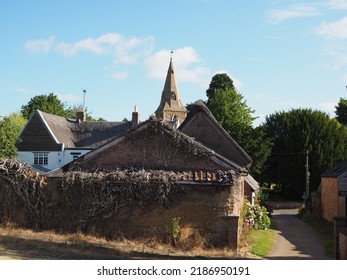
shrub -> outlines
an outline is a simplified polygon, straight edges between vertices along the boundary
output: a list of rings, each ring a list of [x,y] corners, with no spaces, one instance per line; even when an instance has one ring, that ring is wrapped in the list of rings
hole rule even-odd
[[[167,229],[167,234],[170,242],[174,247],[180,239],[181,235],[180,222],[180,217],[173,217]]]
[[[271,224],[271,221],[268,215],[267,209],[263,206],[257,205],[253,206],[249,203],[251,202],[246,201],[244,207],[244,221],[248,226],[252,226],[253,228],[258,230],[260,229],[265,230],[269,228]]]

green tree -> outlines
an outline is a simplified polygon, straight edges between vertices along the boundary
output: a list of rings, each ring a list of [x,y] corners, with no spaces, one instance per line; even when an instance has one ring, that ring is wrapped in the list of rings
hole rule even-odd
[[[53,93],[49,93],[48,95],[39,95],[35,96],[25,105],[21,106],[21,113],[24,118],[29,119],[32,114],[37,110],[40,110],[44,112],[49,113],[60,116],[73,119],[76,117],[76,111],[82,106],[75,105],[71,106],[67,106],[67,104],[61,101],[58,96]],[[86,121],[105,121],[105,119],[101,118],[96,119],[92,117],[91,112],[90,114],[86,108]]]
[[[335,106],[336,111],[335,109],[336,118],[338,121],[346,126],[347,126],[347,99],[342,98],[341,97],[337,106]]]
[[[271,151],[271,140],[265,137],[267,136],[263,127],[253,128],[253,122],[256,118],[253,116],[254,112],[247,104],[242,94],[239,93],[234,86],[232,81],[227,74],[216,74],[212,79],[209,89],[206,91],[208,98],[206,104],[216,119],[223,127],[247,153],[253,160],[251,171],[254,176],[259,177],[262,173],[265,163]]]
[[[47,95],[39,95],[32,97],[28,103],[28,104],[22,106],[21,109],[21,113],[24,118],[29,119],[31,115],[36,111],[34,110],[39,110],[43,111],[47,113],[51,113],[60,116],[66,116],[66,111],[65,113],[66,105],[66,104],[61,101],[54,93],[50,93]]]
[[[15,145],[16,141],[26,122],[26,120],[18,113],[13,113],[8,116],[3,118],[0,122],[0,158],[15,158],[17,155],[17,150]]]
[[[215,89],[214,93],[212,98],[208,99],[207,104],[208,107],[214,116],[217,120],[237,142],[243,142],[243,137],[252,127],[253,122],[255,119],[252,115],[254,112],[246,103],[243,99],[243,96],[236,91],[237,90],[230,88],[225,89]]]
[[[65,111],[64,115],[67,119],[68,118],[74,119],[76,115],[76,111],[79,110],[81,110],[81,106],[75,105],[67,107],[64,111]],[[98,119],[93,118],[91,112],[88,111],[88,108],[85,109],[86,115],[86,120],[89,121],[107,121],[103,118],[96,118]]]
[[[294,109],[287,112],[277,112],[267,117],[264,125],[266,130],[267,136],[273,139],[274,145],[270,156],[267,162],[267,168],[264,174],[269,182],[276,183],[283,191],[288,196],[294,198],[300,198],[305,191],[306,185],[306,156],[305,152],[307,149],[309,153],[310,179],[310,192],[316,191],[320,183],[320,177],[323,172],[338,162],[345,159],[347,155],[347,128],[339,123],[336,119],[332,119],[325,113],[308,109]]]
[[[208,89],[206,90],[206,94],[208,98],[209,99],[213,98],[214,94],[217,89],[220,90],[226,90],[228,89],[235,90],[232,79],[225,73],[220,73],[213,76]]]

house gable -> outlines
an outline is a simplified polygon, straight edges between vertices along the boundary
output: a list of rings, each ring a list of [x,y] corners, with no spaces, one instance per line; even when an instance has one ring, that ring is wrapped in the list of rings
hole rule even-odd
[[[160,121],[155,119],[151,119],[137,128],[129,132],[124,136],[113,141],[91,152],[83,157],[72,163],[69,168],[71,170],[89,170],[102,169],[111,170],[133,168],[139,169],[166,170],[180,171],[189,170],[233,170],[241,173],[241,168],[205,147],[179,131]]]
[[[59,151],[63,149],[62,145],[58,142],[56,138],[45,121],[40,111],[36,110],[27,123],[25,127],[19,136],[19,139],[16,144],[18,151]]]
[[[179,130],[188,135],[214,151],[241,166],[245,168],[249,168],[253,160],[248,155],[237,143],[223,128],[216,120],[210,111],[202,101],[198,101],[189,113],[186,119],[179,128]]]

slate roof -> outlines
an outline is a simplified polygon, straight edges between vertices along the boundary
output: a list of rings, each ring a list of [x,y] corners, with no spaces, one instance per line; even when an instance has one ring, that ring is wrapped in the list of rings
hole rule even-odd
[[[253,191],[257,192],[260,188],[260,187],[257,181],[249,174],[245,177],[245,180],[253,190]]]
[[[22,141],[18,145],[19,150],[30,150],[29,146],[30,142],[37,141],[37,134],[41,133],[43,132],[30,128],[30,122],[35,120],[35,123],[39,121],[44,125],[39,129],[48,131],[51,137],[51,141],[57,144],[64,144],[64,148],[89,148],[94,149],[110,141],[123,135],[124,133],[132,128],[131,122],[110,122],[106,121],[102,122],[96,121],[88,122],[90,121],[81,122],[71,119],[36,110],[29,120],[26,126],[21,133],[19,137]],[[49,141],[47,137],[41,141]]]
[[[323,173],[322,177],[330,177],[334,178],[338,177],[347,171],[347,160],[345,160],[340,162],[324,173]]]

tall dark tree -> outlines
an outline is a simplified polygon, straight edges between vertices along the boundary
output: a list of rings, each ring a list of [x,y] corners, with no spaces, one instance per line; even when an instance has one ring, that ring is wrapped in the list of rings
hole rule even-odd
[[[217,89],[220,90],[225,90],[229,89],[231,90],[235,90],[235,88],[232,79],[225,73],[220,73],[213,76],[208,89],[206,90],[206,94],[208,98],[209,99],[213,98],[214,94]]]
[[[61,116],[65,116],[66,114],[65,110],[66,108],[66,104],[61,101],[54,93],[50,93],[47,95],[38,95],[31,98],[29,102],[21,107],[21,113],[24,118],[29,119],[29,117],[36,111],[34,110],[39,110]]]
[[[310,192],[317,190],[320,183],[320,177],[322,173],[335,164],[347,157],[347,128],[336,120],[331,118],[325,113],[308,109],[296,109],[286,112],[278,112],[271,115],[266,118],[265,126],[268,137],[272,138],[274,143],[271,155],[266,163],[268,167],[265,174],[269,182],[275,183],[290,197],[297,198],[301,198],[306,188],[306,149],[309,153],[310,187]]]
[[[335,109],[336,118],[338,121],[346,126],[347,126],[347,99],[342,98],[341,97],[337,106],[335,106],[336,111]]]
[[[252,174],[259,178],[259,176],[262,172],[265,162],[271,151],[271,141],[265,137],[266,135],[263,128],[253,128],[253,122],[256,118],[253,116],[254,112],[247,104],[242,94],[238,93],[230,77],[225,73],[223,74],[217,74],[213,77],[209,88],[206,92],[208,97],[206,104],[216,119],[223,127],[252,158],[253,159]]]

